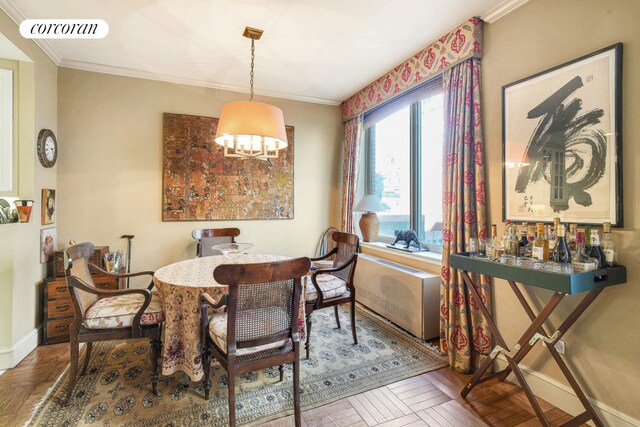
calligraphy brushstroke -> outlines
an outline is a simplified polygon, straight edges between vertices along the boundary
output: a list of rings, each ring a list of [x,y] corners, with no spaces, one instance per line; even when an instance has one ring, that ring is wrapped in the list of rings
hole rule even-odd
[[[519,171],[515,187],[516,192],[525,193],[528,183],[535,183],[543,179],[550,185],[550,205],[556,213],[569,209],[568,201],[572,198],[580,206],[591,206],[593,197],[586,191],[602,179],[606,166],[607,144],[605,133],[596,127],[605,112],[602,108],[596,108],[582,113],[583,101],[575,94],[583,85],[581,77],[576,76],[537,106],[528,112],[527,119],[540,119],[529,141],[522,161],[525,165]]]
[[[286,126],[289,145],[277,158],[266,161],[254,159],[225,158],[222,147],[214,143],[218,118],[164,113],[163,118],[163,221],[226,220],[293,219],[294,210],[294,127]]]

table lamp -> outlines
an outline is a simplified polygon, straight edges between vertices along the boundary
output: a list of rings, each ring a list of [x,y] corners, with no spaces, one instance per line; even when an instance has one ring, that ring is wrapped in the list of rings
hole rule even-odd
[[[359,224],[364,242],[372,242],[378,240],[379,226],[380,222],[375,212],[387,210],[386,209],[379,199],[374,195],[366,195],[358,202],[353,211],[365,212],[360,219]]]

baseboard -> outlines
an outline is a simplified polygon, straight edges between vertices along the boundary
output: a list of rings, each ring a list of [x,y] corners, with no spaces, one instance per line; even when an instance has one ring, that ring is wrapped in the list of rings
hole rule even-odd
[[[14,367],[28,355],[32,351],[38,346],[38,337],[41,325],[30,332],[10,348],[4,348],[0,349],[0,370],[10,369]]]
[[[541,398],[560,409],[574,416],[584,412],[584,409],[575,393],[570,387],[532,369],[525,365],[519,364],[528,384],[535,395]],[[589,400],[602,419],[605,425],[615,427],[627,427],[640,426],[640,420],[634,418],[616,409],[593,398],[589,398]],[[499,370],[503,369],[507,367],[507,360],[500,354],[495,361]],[[508,380],[514,377],[512,374]],[[517,380],[512,382],[517,384]],[[590,421],[589,425],[594,425]]]

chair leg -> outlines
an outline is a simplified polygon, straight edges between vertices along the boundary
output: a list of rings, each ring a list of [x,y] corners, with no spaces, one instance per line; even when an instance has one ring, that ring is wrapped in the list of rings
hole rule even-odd
[[[72,331],[70,335],[70,358],[69,381],[67,387],[67,392],[65,400],[65,405],[69,403],[73,390],[75,386],[78,364],[79,360],[79,344],[77,335]]]
[[[85,375],[87,370],[92,350],[92,342],[87,342],[86,345],[85,357],[82,369],[80,375]]]
[[[159,337],[160,330],[158,329],[154,338],[150,340],[150,344],[151,372],[151,377],[152,391],[155,396],[159,395],[158,394],[157,388],[158,378],[158,361],[160,350],[160,335]]]
[[[236,427],[235,400],[235,373],[231,373],[235,370],[231,368],[228,373],[228,379],[229,387],[228,391],[229,411],[229,427]]]
[[[280,381],[281,383],[284,379],[284,365],[282,364],[280,365],[279,366]]]
[[[293,363],[293,383],[294,391],[293,389],[294,397],[294,411],[295,427],[301,427],[301,413],[300,390],[300,382],[299,378],[300,374],[300,360],[297,356]]]
[[[310,349],[310,339],[312,322],[311,317],[311,313],[307,313],[309,314],[306,314],[306,322],[307,334],[305,343],[306,359],[309,359]]]
[[[355,303],[355,299],[352,299],[351,302],[350,310],[351,318],[351,326],[354,343],[356,346],[358,343],[356,332],[355,313],[355,311],[356,304]]]
[[[339,329],[341,328],[340,323],[338,309],[338,305],[335,305],[334,308],[334,312],[336,320],[338,330]]]
[[[204,374],[204,388],[205,400],[209,400],[210,391],[212,387],[212,383],[210,379],[211,361],[211,352],[206,348],[205,348],[202,359]]]

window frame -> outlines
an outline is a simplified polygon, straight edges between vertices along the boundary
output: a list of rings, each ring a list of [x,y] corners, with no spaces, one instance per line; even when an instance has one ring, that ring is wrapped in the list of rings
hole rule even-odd
[[[409,225],[412,230],[415,230],[419,236],[424,231],[423,226],[419,220],[421,214],[420,209],[422,205],[422,179],[421,172],[422,144],[422,130],[421,121],[422,109],[421,100],[409,105],[410,111],[409,131],[410,135],[409,182],[410,201],[409,214]],[[364,171],[365,175],[364,184],[365,195],[375,194],[375,181],[374,176],[375,170],[374,163],[375,159],[374,144],[376,133],[376,123],[365,129],[364,142]],[[429,250],[431,252],[442,253],[442,246],[421,243],[422,248]],[[386,243],[393,243],[395,237],[379,235],[378,241]],[[428,95],[425,99],[431,96],[436,96],[436,93]]]
[[[4,59],[0,59],[0,70],[9,72],[0,74],[0,93],[2,89],[1,85],[6,87],[8,80],[8,86],[10,87],[11,97],[9,113],[11,117],[7,119],[6,117],[0,117],[0,123],[4,129],[4,122],[10,122],[11,124],[8,128],[9,134],[6,138],[0,134],[0,169],[5,170],[10,169],[10,175],[7,179],[7,182],[3,182],[2,176],[0,176],[0,197],[18,197],[18,180],[19,176],[18,171],[19,160],[18,139],[18,92],[19,88],[18,81],[18,61]],[[0,111],[5,110],[0,107]],[[6,157],[3,153],[7,153]]]

